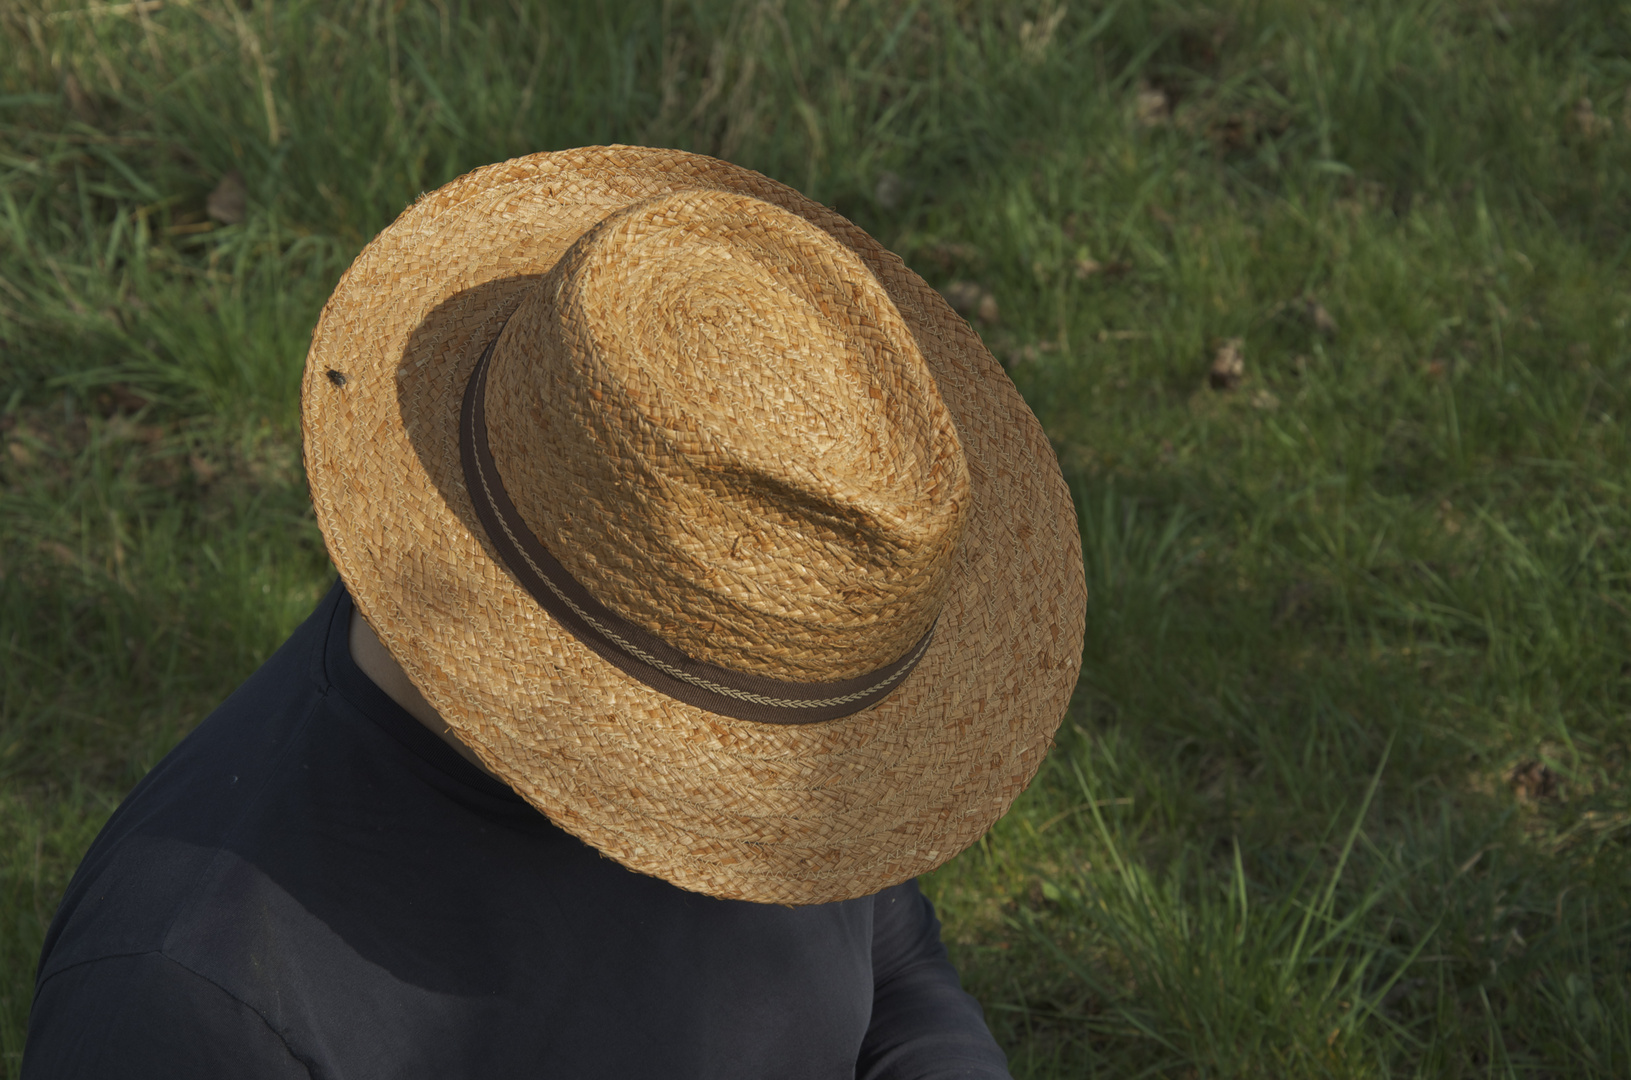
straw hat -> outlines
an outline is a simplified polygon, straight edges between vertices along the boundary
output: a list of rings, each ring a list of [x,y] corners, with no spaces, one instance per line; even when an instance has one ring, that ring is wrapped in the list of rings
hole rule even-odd
[[[363,251],[342,278],[315,328],[303,383],[305,459],[319,526],[359,610],[413,682],[478,758],[554,822],[628,867],[712,896],[810,904],[865,895],[936,867],[979,838],[1034,776],[1077,681],[1086,599],[1075,512],[1046,436],[1000,367],[938,294],[857,226],[779,183],[722,161],[676,151],[613,146],[535,155],[479,169],[420,199]]]

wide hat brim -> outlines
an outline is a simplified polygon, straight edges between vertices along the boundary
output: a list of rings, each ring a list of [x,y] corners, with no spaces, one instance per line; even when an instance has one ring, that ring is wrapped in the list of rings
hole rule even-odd
[[[419,199],[361,253],[339,282],[314,331],[302,387],[305,462],[315,510],[331,556],[361,613],[424,696],[485,765],[555,823],[624,865],[696,892],[754,901],[805,904],[865,896],[938,866],[977,840],[1035,776],[1076,684],[1084,630],[1085,588],[1076,515],[1048,439],[1012,383],[964,320],[899,259],[842,216],[751,170],[680,151],[612,146],[533,155],[479,169]],[[956,425],[969,468],[971,504],[951,590],[927,653],[885,700],[849,717],[812,724],[767,724],[727,718],[661,695],[607,662],[555,621],[504,568],[479,524],[462,481],[458,409],[473,367],[522,297],[585,230],[633,202],[690,189],[715,189],[754,196],[808,220],[854,251],[883,285],[916,339]]]

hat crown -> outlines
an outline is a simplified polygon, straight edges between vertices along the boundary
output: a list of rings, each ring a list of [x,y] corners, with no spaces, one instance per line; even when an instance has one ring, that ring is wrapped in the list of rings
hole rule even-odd
[[[790,680],[827,681],[855,677],[898,659],[923,636],[945,602],[969,499],[969,476],[955,425],[910,331],[882,287],[851,251],[805,220],[751,196],[715,191],[691,191],[635,203],[583,235],[518,307],[495,345],[485,403],[494,464],[527,529],[607,608],[697,659],[736,671]]]

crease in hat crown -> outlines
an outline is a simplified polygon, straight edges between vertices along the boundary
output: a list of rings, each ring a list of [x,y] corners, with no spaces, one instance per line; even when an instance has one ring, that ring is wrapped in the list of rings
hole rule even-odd
[[[860,675],[896,660],[919,642],[940,611],[950,587],[969,502],[969,475],[956,427],[910,331],[882,286],[853,252],[805,220],[749,195],[695,189],[634,203],[585,233],[516,308],[495,345],[485,400],[494,463],[526,527],[601,604],[692,657],[730,670],[796,681],[833,681]]]

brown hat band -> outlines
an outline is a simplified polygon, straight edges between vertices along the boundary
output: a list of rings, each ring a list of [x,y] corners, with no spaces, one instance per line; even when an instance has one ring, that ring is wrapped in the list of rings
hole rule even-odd
[[[524,523],[503,486],[488,444],[485,400],[488,370],[497,337],[485,349],[466,387],[461,413],[460,446],[465,481],[478,519],[504,565],[535,600],[589,648],[631,677],[667,696],[719,715],[752,722],[800,724],[831,720],[859,712],[881,700],[917,665],[933,639],[934,623],[905,655],[887,666],[848,680],[814,683],[792,682],[734,672],[693,658],[606,608],[557,561]]]

